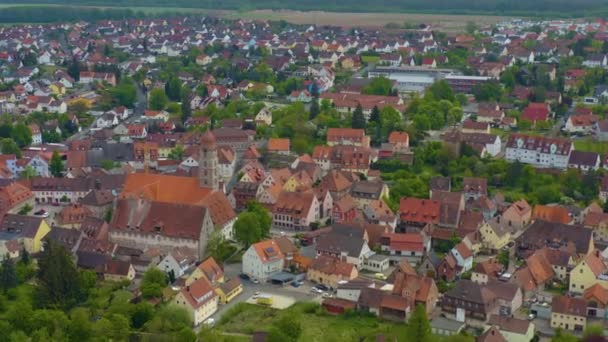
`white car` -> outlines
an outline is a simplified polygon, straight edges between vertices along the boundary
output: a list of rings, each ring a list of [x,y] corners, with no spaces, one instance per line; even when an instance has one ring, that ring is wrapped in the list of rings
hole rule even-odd
[[[311,293],[312,292],[319,294],[323,294],[325,292],[315,287],[312,287],[311,289]]]
[[[212,327],[215,325],[215,321],[214,318],[210,318],[205,321],[204,322],[205,325]]]
[[[333,296],[329,293],[324,292],[323,294],[322,292],[322,297],[325,298],[329,298]]]
[[[251,280],[253,284],[259,284],[260,283],[259,280],[255,279],[253,279]]]

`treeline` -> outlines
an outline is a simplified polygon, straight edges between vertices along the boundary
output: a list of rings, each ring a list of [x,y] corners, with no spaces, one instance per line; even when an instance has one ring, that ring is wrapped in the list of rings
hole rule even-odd
[[[134,11],[130,9],[123,9],[119,8],[113,9],[87,8],[83,7],[52,6],[17,6],[0,9],[0,23],[48,23],[64,21],[76,21],[80,20],[89,21],[93,21],[107,19],[112,19],[119,20],[139,17],[145,17],[145,13],[141,11]]]
[[[580,16],[584,15],[601,16],[608,13],[608,3],[603,0],[540,0],[536,1],[520,0],[388,0],[378,1],[371,4],[367,1],[361,0],[354,0],[334,2],[329,2],[322,0],[309,0],[305,1],[295,0],[225,0],[221,1],[213,0],[176,0],[169,2],[161,0],[120,0],[116,1],[94,0],[4,0],[3,3],[9,3],[22,4],[26,3],[39,4],[61,4],[83,6],[87,5],[102,6],[139,6],[172,7],[243,10],[266,9],[320,10],[333,11],[364,12],[426,12],[464,14],[481,13],[488,14],[554,16]]]

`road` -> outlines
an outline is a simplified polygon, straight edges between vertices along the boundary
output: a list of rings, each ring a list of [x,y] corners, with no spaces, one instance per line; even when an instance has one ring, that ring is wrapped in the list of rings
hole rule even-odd
[[[147,99],[146,92],[143,86],[137,83],[136,89],[136,93],[137,97],[135,106],[133,109],[133,114],[126,119],[123,123],[128,124],[132,123],[138,120],[144,113],[147,107]],[[84,138],[90,134],[91,127],[81,128],[81,131],[71,136],[66,139],[68,141],[79,140]],[[93,126],[95,123],[95,119],[92,124]]]

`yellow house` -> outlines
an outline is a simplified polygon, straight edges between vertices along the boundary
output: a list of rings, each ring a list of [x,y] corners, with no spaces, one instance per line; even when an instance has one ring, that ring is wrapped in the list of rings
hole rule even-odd
[[[238,278],[233,278],[227,282],[219,283],[215,287],[214,289],[219,298],[220,303],[224,304],[229,302],[235,298],[238,295],[243,292],[243,286]]]
[[[602,258],[598,250],[594,253],[591,253],[583,258],[580,263],[571,270],[570,275],[569,291],[573,293],[581,294],[588,288],[596,284],[599,284],[605,288],[608,288],[608,278],[607,274],[608,268]]]
[[[26,251],[30,253],[37,253],[41,251],[43,238],[51,231],[51,229],[47,222],[42,218],[38,217],[18,215],[14,214],[7,214],[2,221],[0,228],[0,232],[3,233],[5,240],[16,240],[22,243]]]
[[[63,84],[59,83],[54,83],[49,85],[50,91],[51,89],[52,94],[60,96],[65,95],[66,91],[65,85],[64,87]]]
[[[587,304],[584,299],[565,296],[554,296],[552,302],[551,327],[554,329],[560,328],[565,330],[578,331],[582,332],[586,326]]]
[[[339,281],[349,281],[358,277],[358,273],[357,268],[353,264],[341,261],[338,259],[327,256],[320,256],[313,260],[311,264],[308,268],[307,275],[308,280],[320,284],[333,288],[337,288]]]
[[[499,250],[504,247],[508,244],[511,238],[511,234],[508,226],[505,222],[501,221],[500,215],[487,222],[483,224],[479,231],[481,236],[482,244],[483,247],[492,250]]]
[[[204,261],[198,266],[194,270],[186,280],[186,286],[188,286],[200,279],[206,279],[212,286],[219,299],[219,303],[228,303],[243,291],[243,286],[239,279],[237,278],[226,281],[223,270],[212,257],[210,257]]]
[[[196,281],[196,280],[204,278],[205,279],[212,284],[215,283],[220,283],[224,282],[224,271],[214,259],[213,257],[209,257],[197,266],[194,270],[186,280],[185,284],[189,285]]]
[[[299,188],[307,188],[312,187],[314,181],[306,171],[300,171],[291,176],[285,183],[282,190],[290,192],[295,192]]]
[[[218,307],[219,299],[209,282],[205,279],[200,279],[184,287],[180,291],[176,296],[173,302],[187,311],[192,318],[194,326],[198,326],[216,312]]]

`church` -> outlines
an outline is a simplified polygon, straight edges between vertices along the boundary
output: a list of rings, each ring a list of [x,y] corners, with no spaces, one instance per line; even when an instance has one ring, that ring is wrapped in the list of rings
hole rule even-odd
[[[213,231],[219,231],[227,239],[233,239],[233,225],[236,219],[236,215],[221,186],[220,181],[216,140],[212,132],[208,131],[201,137],[199,157],[199,171],[198,178],[146,173],[134,173],[127,176],[123,189],[118,198],[110,228],[110,240],[124,246],[136,248],[158,248],[167,252],[175,247],[188,247],[196,250],[200,258],[204,256],[207,242]]]

